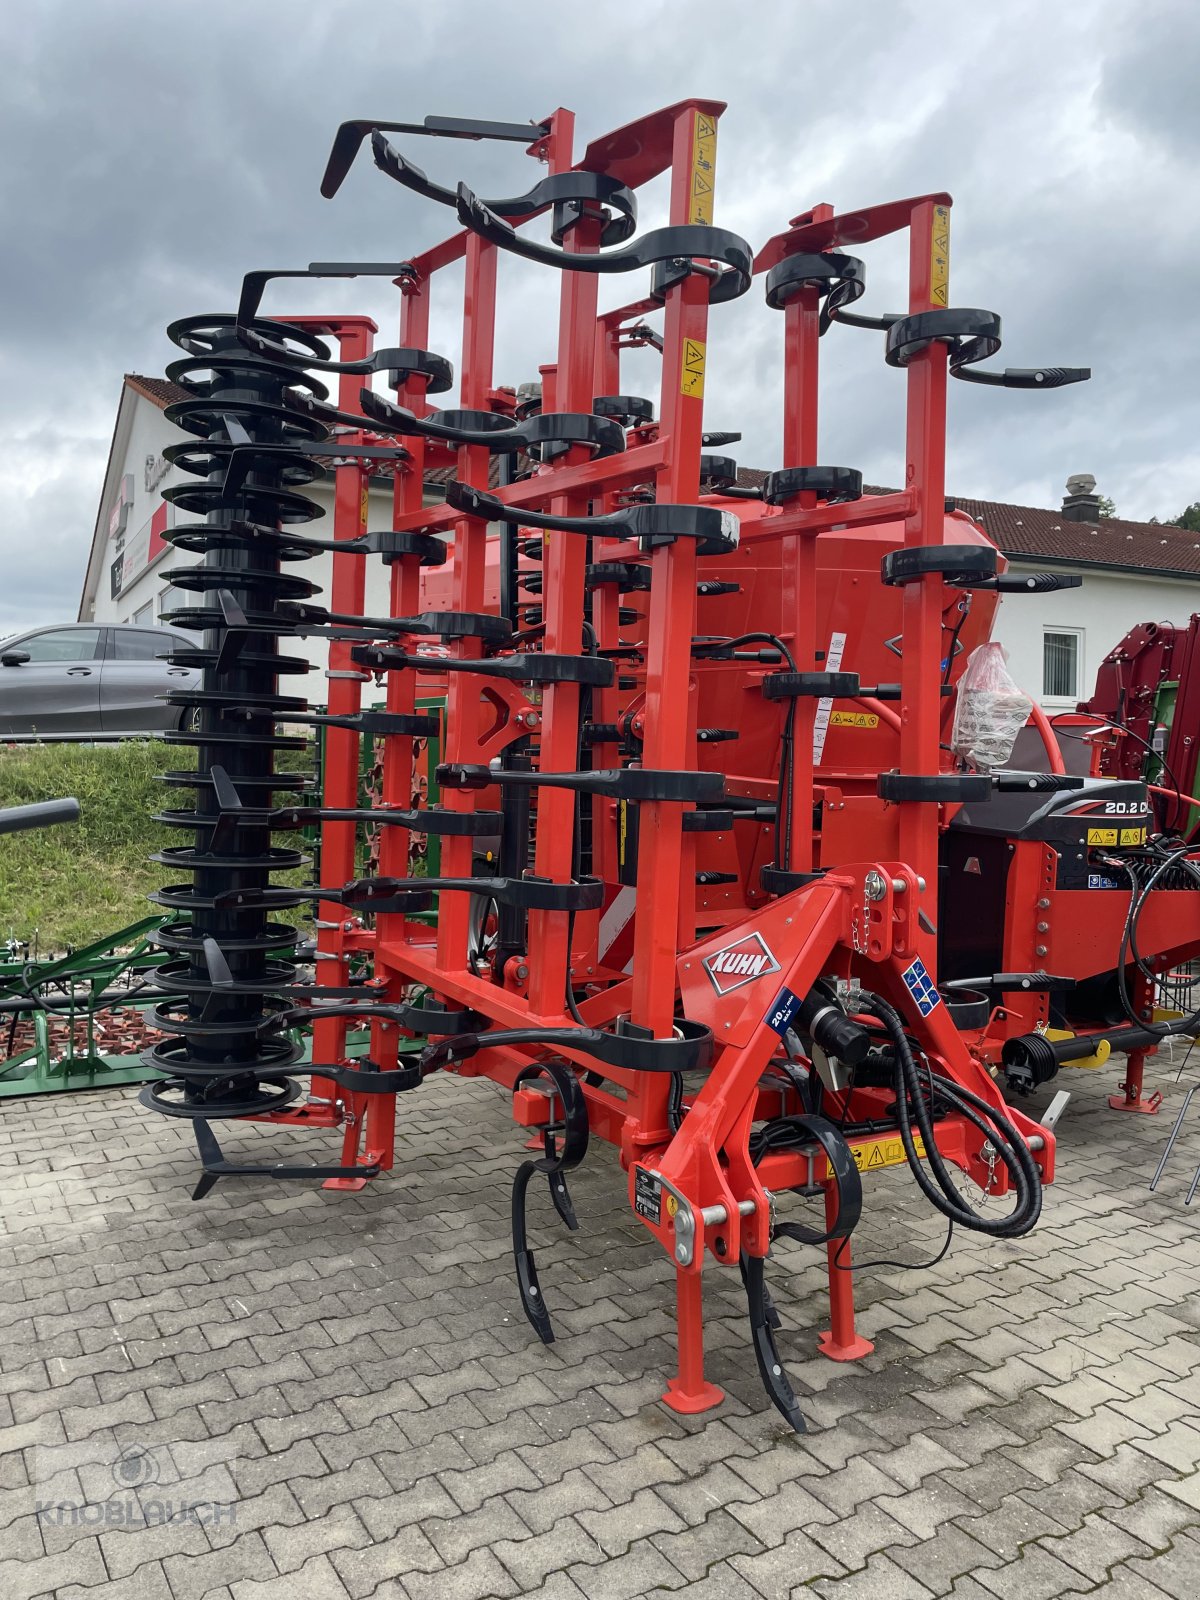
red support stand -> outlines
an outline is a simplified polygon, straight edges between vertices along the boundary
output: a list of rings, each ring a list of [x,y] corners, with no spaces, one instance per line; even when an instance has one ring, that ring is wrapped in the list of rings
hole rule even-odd
[[[851,1253],[851,1241],[847,1239],[831,1240],[826,1246],[831,1326],[818,1335],[818,1350],[833,1361],[848,1362],[863,1358],[874,1351],[874,1343],[856,1332]],[[827,1189],[825,1200],[827,1226],[832,1226],[836,1216],[836,1204],[831,1191]]]
[[[666,1406],[681,1414],[692,1415],[712,1409],[724,1399],[724,1391],[704,1378],[702,1284],[702,1271],[676,1267],[678,1373],[669,1382],[663,1397]]]
[[[1162,1095],[1159,1090],[1143,1098],[1143,1082],[1145,1061],[1150,1052],[1143,1050],[1131,1051],[1127,1058],[1125,1078],[1121,1086],[1121,1093],[1108,1097],[1108,1105],[1115,1110],[1146,1115],[1156,1115],[1161,1107]]]

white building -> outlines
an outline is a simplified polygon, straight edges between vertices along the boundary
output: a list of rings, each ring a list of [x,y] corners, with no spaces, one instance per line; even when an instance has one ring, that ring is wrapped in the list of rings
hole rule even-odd
[[[1044,595],[1010,595],[1001,601],[995,634],[1009,652],[1009,671],[1021,687],[1051,712],[1073,709],[1077,701],[1090,697],[1101,661],[1135,624],[1150,621],[1186,625],[1193,612],[1200,611],[1200,536],[1181,528],[1099,516],[1100,502],[1094,492],[1068,494],[1058,511],[955,497],[956,506],[973,517],[1008,558],[1010,570],[1080,575],[1083,587]]]
[[[197,479],[170,466],[164,458],[166,447],[192,438],[165,418],[165,408],[188,397],[185,391],[165,379],[129,374],[124,381],[79,607],[78,620],[108,623],[157,623],[163,613],[198,601],[169,585],[168,570],[194,564],[202,558],[165,542],[162,535],[175,521],[174,508],[161,499],[165,488]],[[389,568],[377,558],[365,560],[367,615],[389,614]],[[328,478],[316,481],[303,490],[323,509],[325,516],[308,525],[307,531],[326,539],[333,534],[333,482]],[[369,490],[368,528],[391,527],[393,494],[390,481],[381,480]],[[318,604],[329,604],[332,555],[324,552],[303,565],[303,574],[321,587]],[[327,656],[324,639],[289,641],[288,653],[305,655],[323,668]],[[190,523],[198,519],[185,514],[178,519]]]
[[[1016,595],[1002,601],[996,634],[1010,653],[1010,671],[1021,687],[1051,712],[1069,709],[1091,693],[1099,663],[1134,625],[1146,621],[1186,624],[1193,610],[1200,610],[1200,539],[1184,529],[1099,517],[1099,498],[1088,492],[1069,495],[1058,511],[959,498],[954,502],[981,525],[1017,570],[1081,573],[1084,588],[1046,595]],[[131,623],[157,622],[162,613],[189,601],[167,584],[166,571],[200,559],[165,543],[162,536],[173,520],[173,508],[161,500],[162,489],[188,478],[165,463],[164,448],[188,437],[165,418],[165,408],[186,393],[163,378],[126,375],[78,613],[80,621]],[[367,615],[388,615],[389,569],[378,560],[366,560]],[[369,527],[386,529],[391,524],[392,486],[382,480],[369,495]],[[326,478],[305,489],[327,512],[311,531],[332,535],[332,482]],[[322,587],[322,603],[328,603],[331,556],[325,553],[305,565],[304,574]],[[325,666],[324,640],[289,643],[289,653],[306,653],[315,665]],[[761,472],[743,472],[745,482],[761,481]],[[430,496],[440,498],[441,488],[430,483]]]

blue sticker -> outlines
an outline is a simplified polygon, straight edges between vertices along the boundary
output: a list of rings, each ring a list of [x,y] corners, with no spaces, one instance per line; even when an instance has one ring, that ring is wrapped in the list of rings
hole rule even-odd
[[[1122,887],[1116,879],[1099,873],[1093,873],[1088,875],[1087,885],[1088,889],[1114,889]]]
[[[918,957],[900,974],[912,997],[921,1016],[926,1018],[941,1002],[941,998],[922,961]]]
[[[766,1025],[778,1034],[781,1038],[785,1035],[802,1006],[802,999],[785,986],[779,993],[763,1019]]]

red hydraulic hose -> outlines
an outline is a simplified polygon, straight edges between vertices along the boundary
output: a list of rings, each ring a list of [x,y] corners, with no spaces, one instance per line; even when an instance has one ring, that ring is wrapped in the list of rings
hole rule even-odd
[[[1051,774],[1064,775],[1066,770],[1059,744],[1052,725],[1041,707],[1035,703],[1031,707],[1029,720],[1040,734],[1049,764]]]

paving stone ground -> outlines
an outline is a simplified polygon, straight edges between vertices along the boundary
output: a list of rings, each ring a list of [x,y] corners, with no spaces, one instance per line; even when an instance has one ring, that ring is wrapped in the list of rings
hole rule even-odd
[[[679,1419],[658,1401],[672,1363],[671,1266],[631,1216],[613,1153],[599,1146],[572,1182],[582,1229],[568,1236],[539,1191],[532,1202],[534,1242],[559,1341],[542,1348],[520,1313],[512,1281],[507,1191],[522,1145],[502,1095],[489,1085],[437,1078],[402,1100],[398,1171],[357,1196],[258,1180],[224,1183],[200,1205],[187,1198],[197,1166],[186,1126],[141,1112],[126,1090],[0,1103],[0,1595],[5,1600],[455,1600],[540,1593],[552,1600],[613,1600],[678,1592],[730,1600],[810,1595],[836,1600],[1038,1600],[1085,1593],[1123,1600],[1195,1600],[1200,1591],[1200,1212],[1182,1202],[1200,1154],[1200,1104],[1156,1195],[1146,1185],[1197,1058],[1176,1084],[1174,1064],[1151,1065],[1164,1114],[1122,1117],[1106,1110],[1120,1072],[1062,1074],[1075,1097],[1059,1129],[1059,1176],[1035,1235],[1010,1244],[964,1235],[930,1271],[870,1270],[859,1275],[860,1327],[877,1345],[861,1364],[837,1366],[814,1353],[826,1306],[817,1251],[781,1245],[769,1275],[785,1324],[779,1339],[811,1427],[797,1438],[768,1406],[756,1376],[737,1273],[705,1270],[711,1375],[729,1396],[707,1419]],[[945,1235],[902,1168],[870,1182],[856,1258],[928,1259]],[[229,1155],[331,1155],[329,1137],[231,1126]]]

